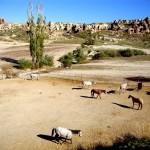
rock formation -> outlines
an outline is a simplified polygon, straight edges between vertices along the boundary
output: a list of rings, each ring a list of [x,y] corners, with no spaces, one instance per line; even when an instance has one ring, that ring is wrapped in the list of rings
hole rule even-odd
[[[118,20],[120,21],[115,20],[114,22],[110,23],[94,23],[88,24],[74,23],[56,22],[51,22],[47,23],[46,28],[46,30],[49,35],[54,33],[56,31],[64,31],[68,33],[75,33],[87,30],[91,30],[93,32],[91,33],[97,32],[103,30],[121,31],[122,31],[129,34],[137,34],[150,33],[150,18],[148,17],[144,18],[146,19],[130,20]],[[5,31],[10,30],[12,31],[17,28],[21,28],[27,31],[28,31],[28,23],[23,24],[17,23],[11,23],[13,24],[7,23],[6,24],[5,19],[1,18],[0,19],[0,33],[7,32]]]

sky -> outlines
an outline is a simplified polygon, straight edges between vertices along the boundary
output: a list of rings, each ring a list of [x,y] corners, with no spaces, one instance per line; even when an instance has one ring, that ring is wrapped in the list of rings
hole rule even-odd
[[[46,22],[61,22],[80,23],[84,23],[88,24],[93,23],[101,23],[114,22],[112,21],[121,19],[124,20],[141,19],[145,19],[146,17],[150,17],[150,0],[0,0],[0,18],[4,18],[7,23],[26,23],[28,20],[29,3],[31,2],[32,4],[33,14],[35,17],[35,21],[36,21],[38,13],[37,8],[38,3],[40,3],[43,7],[43,16],[46,17]]]

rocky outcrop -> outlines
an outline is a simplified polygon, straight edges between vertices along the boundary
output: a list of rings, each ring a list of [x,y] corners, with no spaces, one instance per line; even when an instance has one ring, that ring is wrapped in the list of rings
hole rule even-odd
[[[109,24],[105,23],[98,23],[88,24],[72,23],[55,22],[49,22],[47,25],[47,30],[51,31],[49,32],[60,31],[64,31],[76,33],[81,31],[88,30],[93,30],[91,31],[96,32],[102,30],[107,29],[109,28]]]
[[[118,20],[120,21],[115,20],[114,22],[110,23],[94,23],[88,24],[74,23],[56,22],[51,22],[47,23],[46,28],[47,34],[51,35],[52,34],[56,31],[64,31],[68,33],[75,33],[87,30],[91,30],[93,33],[96,32],[103,30],[121,31],[122,31],[129,34],[135,34],[150,33],[150,18],[148,17],[144,19],[132,20]],[[0,18],[0,33],[8,31],[6,30],[11,30],[12,33],[15,28],[21,28],[26,31],[30,30],[28,28],[28,22],[24,24],[15,23],[15,24],[6,23],[5,20],[6,19]]]
[[[5,22],[4,18],[0,18],[0,24],[6,23]]]
[[[146,33],[150,33],[150,18],[148,17],[147,16],[144,20],[140,19],[136,20],[122,20],[116,21],[116,20],[112,23],[111,24],[109,30],[117,31],[122,30],[130,34],[137,34]]]

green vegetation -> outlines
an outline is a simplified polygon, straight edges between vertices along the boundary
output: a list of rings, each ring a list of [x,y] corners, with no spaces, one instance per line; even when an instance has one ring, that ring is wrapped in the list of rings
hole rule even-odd
[[[73,62],[77,64],[81,64],[86,62],[88,61],[87,58],[90,57],[93,59],[91,60],[98,60],[111,57],[111,58],[122,57],[134,57],[140,56],[147,55],[144,51],[140,50],[132,49],[113,50],[96,50],[95,54],[93,55],[89,55],[93,49],[83,45],[80,46],[82,47],[79,47],[75,50],[72,52],[67,53],[69,54],[63,55],[63,56],[59,58],[59,60],[63,65],[63,67],[72,67],[70,66],[74,63]],[[149,60],[149,57],[147,57],[147,60]],[[134,59],[135,60],[137,58],[134,58]]]
[[[100,50],[95,53],[92,57],[93,60],[98,60],[105,57],[130,57],[140,55],[146,55],[146,53],[141,50],[129,49],[125,49],[123,50]]]
[[[98,149],[103,150],[119,150],[117,149],[126,150],[145,150],[150,149],[150,138],[148,137],[138,138],[130,134],[126,134],[128,135],[125,135],[121,138],[116,139],[116,140],[111,146],[105,145],[99,142],[98,144],[93,144],[92,146],[92,144],[88,147],[86,147],[86,148],[80,145],[75,149],[78,150],[100,150]]]
[[[29,43],[30,54],[32,58],[32,61],[27,60],[23,59],[20,59],[18,62],[18,64],[19,68],[24,69],[30,68],[35,69],[42,68],[44,66],[52,66],[53,64],[53,57],[47,55],[43,56],[44,50],[44,41],[46,36],[45,31],[45,27],[46,23],[44,18],[43,20],[42,11],[42,7],[39,3],[38,6],[38,16],[37,23],[34,23],[34,17],[32,11],[32,7],[30,3],[30,7],[28,21],[29,30],[28,33],[29,33],[30,45]]]
[[[86,48],[78,47],[80,48],[78,48],[72,52],[67,53],[69,54],[64,55],[61,57],[60,57],[58,61],[60,61],[63,65],[63,67],[71,67],[71,66],[73,62],[73,61],[78,64],[80,64],[84,63],[87,59],[88,54],[90,51]]]
[[[18,60],[18,67],[21,69],[28,69],[32,67],[32,62],[29,60],[27,60],[23,58],[23,59]]]
[[[45,66],[50,66],[48,67],[53,66],[54,60],[55,59],[51,56],[46,55],[43,57],[42,58],[39,65],[40,65],[40,69],[41,68]]]
[[[82,39],[86,42],[83,42],[84,45],[94,45],[95,43],[94,33],[93,35],[91,31],[92,30],[87,30],[85,31],[78,32],[72,35],[74,36]]]
[[[39,3],[38,5],[38,16],[37,23],[34,23],[34,17],[32,11],[32,7],[30,6],[31,7],[30,10],[28,20],[29,30],[30,44],[29,49],[30,47],[30,54],[32,58],[32,67],[38,69],[40,66],[41,61],[42,61],[44,51],[44,47],[45,31],[45,25],[46,23],[44,19],[43,20],[42,11],[42,7]]]
[[[40,62],[39,67],[42,68],[45,66],[51,67],[52,65],[53,67],[53,61],[54,63],[53,58],[54,57],[46,55],[43,57],[42,58]],[[18,68],[23,69],[31,69],[33,65],[32,62],[32,61],[22,58],[23,59],[18,60]]]
[[[73,59],[73,53],[69,52],[68,54],[64,55],[61,57],[60,57],[58,61],[60,61],[63,65],[63,67],[71,67]]]

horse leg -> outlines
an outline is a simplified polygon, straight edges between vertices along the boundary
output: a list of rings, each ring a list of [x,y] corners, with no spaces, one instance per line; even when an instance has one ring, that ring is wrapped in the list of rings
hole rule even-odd
[[[72,138],[70,140],[72,145]]]
[[[94,91],[93,94],[93,98],[95,98],[94,95]]]
[[[99,94],[100,100],[101,98],[101,94]]]
[[[138,104],[138,108],[137,109],[141,108],[140,107],[140,104]]]
[[[134,101],[133,103],[133,109],[134,107]]]
[[[59,135],[57,134],[56,133],[55,138],[59,145],[60,142],[59,141]]]
[[[97,99],[99,95],[98,93],[96,99]]]

